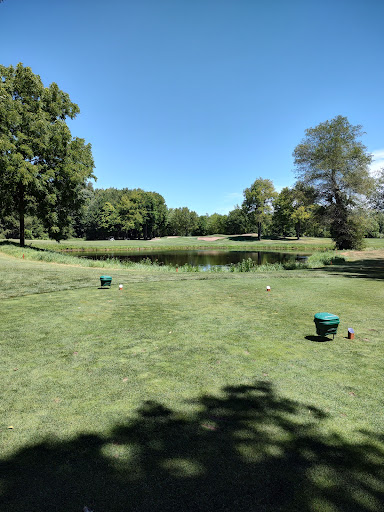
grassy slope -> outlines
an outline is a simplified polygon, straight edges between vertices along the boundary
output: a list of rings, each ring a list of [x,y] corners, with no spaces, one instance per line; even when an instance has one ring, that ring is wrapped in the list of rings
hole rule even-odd
[[[152,240],[118,240],[114,241],[102,240],[87,241],[80,239],[71,239],[57,243],[50,240],[27,240],[26,244],[33,247],[58,251],[65,251],[69,250],[78,251],[127,251],[167,249],[206,249],[251,250],[269,250],[288,251],[292,250],[306,252],[320,250],[330,250],[334,248],[334,244],[330,238],[318,238],[304,237],[299,240],[293,237],[282,239],[263,239],[259,242],[256,235],[220,235],[213,235],[221,238],[213,241],[203,239],[211,237],[165,237]],[[365,239],[365,248],[375,250],[384,249],[384,238],[380,239]],[[19,240],[13,240],[17,245]]]
[[[2,495],[4,511],[39,510],[75,511],[89,505],[97,512],[129,510],[242,510],[361,511],[380,510],[383,488],[384,445],[381,439],[383,395],[381,378],[384,356],[382,327],[383,273],[361,260],[345,268],[266,274],[197,275],[157,274],[118,269],[112,273],[114,285],[108,290],[98,290],[100,269],[75,267],[16,259],[1,255],[1,367],[4,389],[1,397]],[[340,315],[341,325],[334,341],[316,342],[313,315],[322,310]],[[355,341],[345,339],[348,326],[356,328]]]
[[[148,250],[155,249],[182,249],[189,248],[194,249],[205,248],[253,250],[263,249],[264,250],[297,250],[306,251],[331,249],[334,245],[331,239],[327,238],[303,238],[297,241],[295,237],[277,240],[265,239],[258,241],[256,235],[235,235],[231,236],[223,235],[217,235],[220,239],[213,241],[201,239],[210,237],[165,237],[153,240],[123,240],[109,241],[105,240],[87,241],[79,239],[72,239],[63,241],[59,244],[50,240],[29,240],[25,243],[31,244],[35,247],[48,248],[54,250],[105,250],[126,251],[144,249]]]

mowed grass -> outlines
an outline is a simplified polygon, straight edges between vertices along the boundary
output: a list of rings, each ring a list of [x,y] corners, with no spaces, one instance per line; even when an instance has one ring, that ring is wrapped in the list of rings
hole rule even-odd
[[[101,269],[21,260],[0,254],[1,286],[1,371],[2,379],[0,435],[2,449],[0,503],[4,511],[81,511],[85,505],[97,512],[160,510],[361,511],[382,510],[384,491],[383,389],[384,337],[382,329],[384,289],[381,272],[365,272],[363,259],[356,267],[277,272],[270,274],[183,274],[107,269],[113,280],[111,289],[99,289]],[[341,323],[335,340],[321,341],[315,336],[314,314],[323,310],[339,315]],[[355,328],[355,340],[346,339],[348,326]]]
[[[259,250],[308,252],[333,250],[336,244],[329,238],[302,237],[299,241],[296,237],[289,237],[277,239],[263,238],[259,241],[256,234],[251,233],[244,235],[227,235],[219,234],[204,236],[191,236],[161,237],[150,240],[94,240],[74,239],[64,240],[59,243],[49,240],[26,240],[26,245],[36,248],[47,249],[59,252],[82,251],[114,251],[119,252],[145,250],[164,250],[205,249],[246,250],[255,251]],[[375,250],[384,249],[384,238],[368,238],[363,241],[366,248]],[[18,244],[18,239],[9,241]],[[7,243],[4,239],[1,243]]]
[[[198,249],[202,248],[236,250],[266,250],[287,251],[294,250],[306,252],[316,250],[328,250],[334,248],[334,242],[329,238],[318,238],[304,237],[298,240],[294,237],[290,237],[279,239],[272,239],[264,238],[259,241],[256,234],[228,235],[217,234],[204,237],[194,236],[161,237],[150,240],[92,240],[74,239],[64,240],[59,243],[48,240],[27,240],[26,244],[35,247],[59,251],[121,251],[156,250]],[[384,241],[379,240],[374,246],[384,247]],[[12,241],[18,243],[18,239]]]

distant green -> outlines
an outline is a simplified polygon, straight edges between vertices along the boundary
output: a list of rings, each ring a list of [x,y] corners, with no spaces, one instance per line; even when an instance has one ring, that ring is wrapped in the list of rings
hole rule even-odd
[[[220,234],[207,237],[164,237],[151,240],[96,240],[70,239],[57,243],[51,240],[29,240],[25,243],[34,247],[49,249],[57,251],[78,250],[128,250],[126,251],[144,249],[146,250],[155,249],[195,249],[202,248],[255,250],[325,250],[334,248],[334,244],[330,238],[312,238],[308,237],[298,240],[292,237],[281,239],[263,239],[259,242],[256,235],[221,235]],[[384,248],[384,239],[379,242]],[[17,239],[12,242],[18,243]],[[209,240],[213,238],[218,238],[215,240]]]

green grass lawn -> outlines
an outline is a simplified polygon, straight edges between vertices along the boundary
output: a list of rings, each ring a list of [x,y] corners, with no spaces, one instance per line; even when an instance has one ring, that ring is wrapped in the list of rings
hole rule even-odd
[[[205,237],[164,237],[151,240],[117,240],[113,241],[103,240],[86,241],[81,239],[75,239],[65,240],[60,243],[53,242],[52,240],[27,240],[26,245],[32,244],[33,247],[37,247],[59,251],[72,250],[76,251],[83,250],[100,250],[133,251],[141,249],[151,250],[164,249],[189,249],[210,248],[234,250],[288,250],[299,250],[303,251],[322,250],[332,249],[335,245],[330,238],[316,238],[304,237],[299,240],[293,237],[289,237],[282,239],[263,239],[259,241],[256,235],[212,235],[213,238],[217,237],[217,240],[207,240],[211,236]],[[383,242],[378,242],[380,247],[384,247],[384,239]]]
[[[26,245],[38,248],[60,251],[135,251],[143,249],[148,250],[161,250],[192,249],[209,248],[233,250],[248,250],[253,251],[257,250],[296,251],[306,252],[320,250],[330,250],[334,248],[334,242],[329,238],[302,237],[299,241],[294,236],[280,239],[273,239],[263,238],[259,241],[256,234],[242,235],[224,235],[218,234],[205,237],[190,236],[186,237],[164,237],[151,240],[95,240],[89,241],[81,239],[74,239],[64,240],[59,243],[49,240],[26,240]],[[384,238],[369,239],[365,239],[365,246],[369,249],[384,249]],[[208,239],[218,237],[217,241]],[[18,244],[18,240],[11,241]]]
[[[111,289],[99,289],[101,269],[24,260],[0,253],[1,286],[1,370],[2,380],[0,434],[1,457],[0,509],[7,512],[34,511],[76,512],[87,506],[96,512],[149,511],[285,511],[324,512],[383,511],[384,489],[383,387],[384,341],[383,328],[384,271],[361,259],[354,263],[322,269],[254,274],[184,274],[119,269],[107,269],[113,280]],[[340,316],[340,326],[335,340],[321,341],[315,336],[314,313],[327,311]],[[346,339],[348,326],[355,329],[355,340]]]

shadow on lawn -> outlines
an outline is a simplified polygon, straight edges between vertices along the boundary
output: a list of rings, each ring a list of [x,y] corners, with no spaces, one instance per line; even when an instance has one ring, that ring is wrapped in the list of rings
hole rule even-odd
[[[305,336],[305,340],[306,338],[307,340],[319,343],[328,342],[333,340],[333,338],[325,336],[315,335],[309,335]]]
[[[257,235],[234,235],[230,236],[227,236],[228,240],[235,242],[255,242],[259,241],[257,237]],[[267,240],[264,237],[263,241]]]
[[[2,480],[0,508],[8,512],[72,512],[81,511],[85,505],[96,512],[159,511],[252,511],[263,512],[292,511],[311,512],[318,511],[357,512],[380,511],[383,501],[384,454],[378,447],[380,441],[367,431],[361,444],[348,443],[334,434],[322,435],[317,427],[327,416],[321,410],[279,397],[269,383],[259,382],[252,386],[226,387],[220,397],[204,396],[194,401],[200,411],[183,417],[158,403],[146,402],[138,412],[137,417],[117,426],[107,436],[83,435],[67,442],[48,441],[23,449],[12,458],[1,462]]]
[[[14,242],[10,240],[3,240],[1,241],[0,242],[0,247],[3,246],[12,246],[23,249],[18,242]],[[32,246],[32,243],[28,244],[30,245],[26,244],[24,248],[30,249],[34,250],[38,252],[47,252],[47,250],[45,249],[39,248],[35,246]]]
[[[280,237],[262,237],[261,241],[260,239],[259,241],[257,234],[248,234],[244,235],[231,235],[227,236],[228,240],[235,242],[259,242],[274,241],[278,241],[283,242],[288,244],[291,243],[291,244],[297,242],[297,240],[296,239]],[[271,251],[273,248],[273,246],[271,246]]]
[[[344,263],[333,266],[329,265],[320,269],[312,269],[319,271],[327,271],[328,273],[335,274],[350,278],[380,279],[379,280],[384,279],[384,259],[364,259]]]

